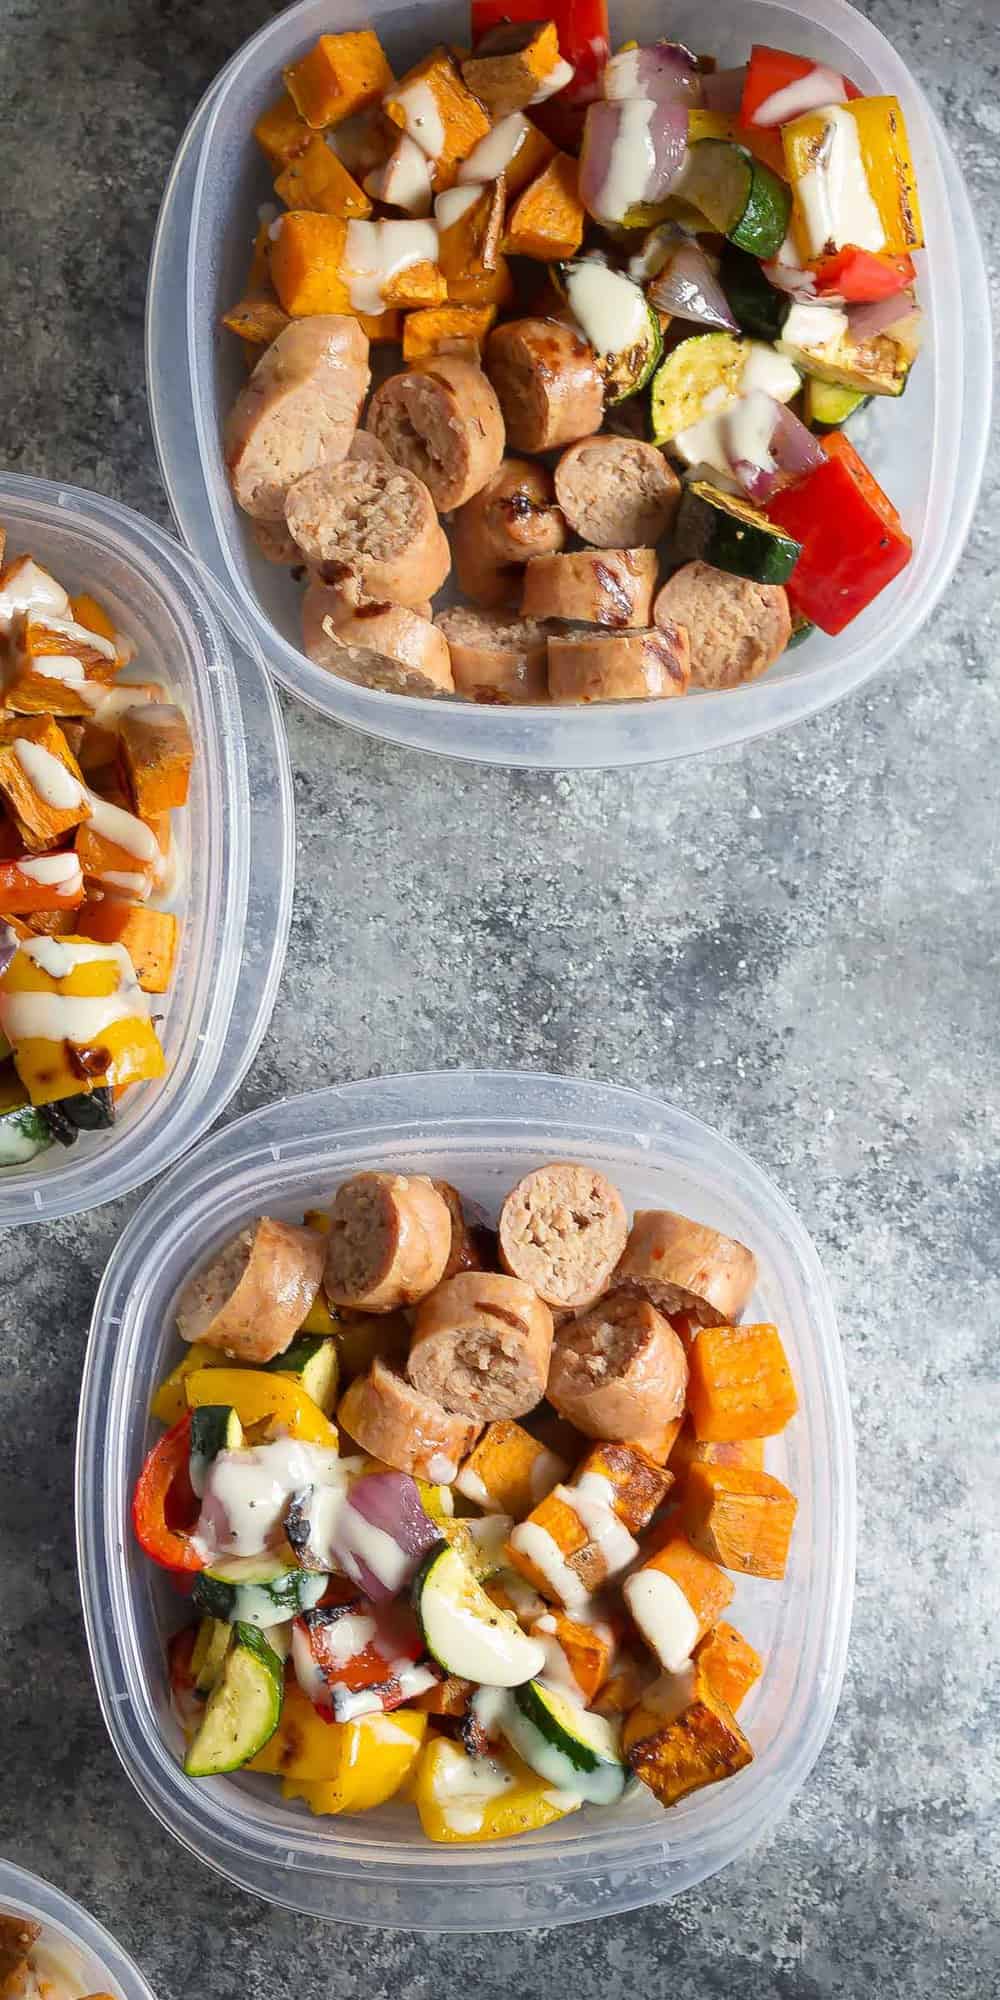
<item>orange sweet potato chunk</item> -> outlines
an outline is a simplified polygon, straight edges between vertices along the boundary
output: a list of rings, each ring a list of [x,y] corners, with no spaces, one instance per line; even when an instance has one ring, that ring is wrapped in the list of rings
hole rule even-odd
[[[351,309],[349,290],[343,274],[347,224],[342,218],[305,210],[288,212],[282,219],[271,246],[271,275],[280,304],[292,318],[325,313],[349,313]]]
[[[435,163],[434,183],[438,190],[452,183],[457,166],[490,130],[490,120],[480,101],[467,88],[448,50],[439,45],[401,79],[385,100],[384,111],[390,120],[414,139]],[[429,132],[425,116],[428,92],[433,100],[439,132]]]
[[[557,151],[543,171],[519,196],[510,211],[504,248],[509,253],[544,261],[572,258],[582,243],[586,217],[578,189],[578,162],[569,155]]]
[[[753,1646],[729,1622],[721,1621],[696,1646],[693,1657],[695,1664],[701,1668],[714,1692],[736,1713],[745,1697],[763,1674],[764,1662]]]
[[[322,35],[311,51],[284,71],[285,85],[298,113],[312,129],[325,130],[375,103],[393,84],[393,74],[377,36],[372,29]]]
[[[799,1407],[794,1384],[777,1328],[769,1324],[702,1327],[689,1353],[688,1405],[696,1438],[714,1442],[766,1437],[780,1433]]]
[[[464,354],[474,358],[482,353],[486,337],[496,318],[496,307],[489,305],[447,305],[439,307],[416,310],[407,314],[402,325],[403,362],[414,363],[442,353]]]
[[[147,992],[161,994],[167,991],[172,976],[179,937],[179,923],[175,915],[109,896],[96,901],[87,901],[75,917],[75,928],[79,935],[104,943],[120,943],[129,952],[141,988]]]
[[[285,90],[280,98],[265,110],[254,127],[254,135],[274,171],[278,172],[311,140],[312,132],[299,113],[289,93]]]
[[[120,720],[119,747],[123,770],[135,809],[140,817],[150,820],[186,804],[193,758],[193,745],[189,727],[183,712],[173,704],[147,704],[126,711]]]
[[[367,218],[372,212],[372,201],[320,136],[313,135],[306,146],[287,163],[275,182],[275,192],[289,209],[312,210],[346,218]]]
[[[82,789],[82,775],[63,730],[51,715],[26,716],[0,726],[0,791],[22,846],[33,850],[50,846],[88,817],[89,805]],[[64,804],[57,802],[47,792],[43,774],[37,785],[31,769],[32,754],[29,749],[18,750],[19,743],[33,746],[58,762],[78,788],[76,799]],[[45,758],[39,760],[44,774]]]
[[[784,1484],[763,1471],[702,1463],[692,1465],[685,1483],[681,1511],[686,1532],[696,1548],[723,1567],[742,1573],[779,1580],[784,1575],[797,1506],[795,1497]]]
[[[732,1775],[752,1762],[753,1751],[730,1708],[714,1689],[704,1672],[695,1671],[692,1694],[681,1712],[668,1721],[641,1703],[627,1720],[622,1741],[631,1770],[645,1783],[664,1806],[669,1807],[691,1793]]]

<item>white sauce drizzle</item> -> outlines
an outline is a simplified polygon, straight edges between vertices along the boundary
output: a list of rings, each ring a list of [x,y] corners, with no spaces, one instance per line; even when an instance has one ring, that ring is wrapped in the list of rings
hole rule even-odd
[[[877,252],[886,246],[883,225],[867,179],[856,122],[847,108],[830,104],[824,108],[825,132],[819,146],[817,162],[797,181],[796,194],[811,257],[851,245]]]
[[[30,657],[25,663],[24,671],[38,675],[43,678],[61,681],[69,686],[85,681],[86,676],[83,662],[77,657],[71,654],[44,654]]]
[[[432,161],[438,159],[445,150],[446,138],[444,123],[432,86],[424,79],[418,79],[401,91],[393,91],[388,93],[394,104],[402,110],[407,134]]]
[[[542,1448],[535,1459],[530,1472],[530,1490],[533,1505],[538,1505],[565,1476],[569,1468],[557,1455],[546,1448]]]
[[[458,1474],[454,1483],[457,1490],[463,1497],[488,1510],[495,1504],[483,1480],[475,1469],[466,1464]]]
[[[619,128],[610,150],[607,168],[596,204],[601,217],[608,221],[621,221],[632,207],[643,202],[649,187],[653,185],[656,171],[656,155],[650,125],[658,107],[650,99],[630,99],[620,105]]]
[[[387,1589],[394,1592],[400,1589],[412,1565],[412,1559],[386,1531],[375,1526],[366,1519],[347,1500],[340,1511],[336,1531],[340,1565],[352,1581],[360,1582],[363,1576],[359,1563],[364,1563]]]
[[[817,66],[802,77],[774,92],[760,104],[753,114],[750,122],[757,127],[774,127],[788,123],[813,110],[823,108],[846,98],[846,89],[843,77],[823,67]]]
[[[219,1452],[209,1466],[205,1480],[202,1509],[192,1539],[208,1565],[220,1555],[254,1556],[266,1552],[280,1535],[289,1501],[294,1493],[311,1486],[344,1488],[344,1474],[335,1450],[286,1436],[252,1447]]]
[[[492,129],[474,148],[457,170],[458,184],[473,182],[487,183],[496,179],[506,170],[522,147],[531,128],[527,119],[520,111],[515,111],[497,123]]]
[[[16,759],[29,782],[42,801],[53,810],[70,811],[81,805],[85,796],[83,787],[61,760],[44,746],[28,738],[19,737],[14,739],[13,748]]]
[[[575,1512],[590,1540],[600,1551],[605,1567],[605,1578],[615,1575],[627,1566],[638,1553],[638,1544],[613,1510],[614,1489],[610,1481],[597,1473],[584,1473],[573,1487],[558,1485],[554,1494]]]
[[[585,336],[597,354],[602,355],[631,347],[649,338],[649,316],[644,296],[632,279],[599,263],[585,260],[572,271],[567,284],[567,293],[571,309]]]
[[[435,1453],[428,1462],[427,1469],[428,1477],[431,1483],[447,1486],[453,1483],[456,1479],[458,1468],[455,1462],[442,1453]]]
[[[51,613],[44,620],[46,629],[92,649],[111,662],[117,661],[117,646],[101,634],[66,616]]]
[[[550,71],[528,102],[532,105],[540,104],[568,86],[572,81],[575,74],[574,66],[561,57]]]
[[[529,1520],[519,1524],[510,1537],[511,1546],[523,1554],[546,1581],[567,1608],[580,1609],[589,1603],[589,1594],[581,1579],[570,1567],[554,1538],[540,1525]]]
[[[809,351],[837,343],[846,335],[849,323],[846,312],[839,308],[821,304],[793,303],[783,326],[779,346],[782,350],[791,347]]]
[[[434,1769],[433,1791],[448,1830],[456,1834],[471,1835],[483,1830],[487,1805],[515,1787],[516,1781],[513,1775],[489,1757],[468,1757],[455,1746],[442,1744]]]
[[[454,226],[475,204],[486,190],[481,184],[469,182],[446,189],[436,197],[434,205],[435,219],[440,230],[444,231]]]
[[[21,941],[19,948],[22,953],[53,979],[60,980],[66,977],[79,965],[104,962],[117,964],[121,973],[123,947],[93,942],[68,942],[57,937],[40,936]]]
[[[623,1593],[629,1609],[645,1639],[669,1673],[679,1673],[686,1665],[701,1632],[698,1617],[676,1580],[660,1570],[648,1567],[636,1571],[624,1584]]]
[[[375,316],[384,309],[384,286],[393,277],[420,262],[435,262],[438,254],[438,234],[433,222],[384,220],[374,222],[353,220],[348,223],[345,248],[345,270],[351,303],[356,311]]]
[[[89,824],[93,831],[112,845],[148,864],[156,861],[159,850],[155,835],[150,827],[124,808],[114,805],[88,789],[87,796],[90,808]]]
[[[367,193],[375,199],[403,209],[416,218],[429,215],[432,202],[432,187],[430,165],[426,155],[411,137],[402,133],[388,160],[368,173],[363,184]]]
[[[18,865],[21,873],[32,879],[48,885],[71,882],[75,885],[82,883],[82,872],[78,858],[75,853],[54,853],[21,860]]]
[[[45,612],[63,615],[70,611],[70,598],[62,585],[28,555],[12,561],[0,579],[0,633],[8,633],[15,617],[26,612]]]

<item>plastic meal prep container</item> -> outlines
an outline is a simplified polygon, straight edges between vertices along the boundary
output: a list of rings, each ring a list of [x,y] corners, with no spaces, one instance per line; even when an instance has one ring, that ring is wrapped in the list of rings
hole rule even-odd
[[[211,1137],[148,1198],[116,1246],[96,1303],[83,1385],[77,1456],[78,1557],[87,1634],[105,1720],[125,1770],[159,1820],[202,1860],[263,1898],[325,1918],[413,1929],[518,1929],[594,1918],[672,1895],[726,1866],[784,1811],[820,1753],[836,1708],[845,1659],[853,1584],[855,1494],[852,1437],[842,1358],[829,1289],[810,1239],[776,1188],[740,1151],[693,1118],[656,1100],[624,1089],[536,1074],[453,1072],[365,1081],[302,1096],[241,1119]],[[637,1785],[615,1809],[588,1808],[528,1837],[474,1846],[436,1846],[423,1839],[412,1807],[394,1806],[347,1818],[313,1818],[301,1803],[285,1803],[274,1781],[242,1774],[195,1783],[180,1771],[181,1735],[168,1701],[163,1642],[184,1619],[182,1604],[133,1541],[128,1517],[132,1487],[156,1428],[146,1417],[152,1389],[176,1358],[173,1301],[190,1271],[258,1212],[294,1217],[328,1198],[339,1179],[366,1166],[442,1175],[494,1213],[507,1189],[528,1169],[561,1156],[598,1164],[618,1182],[629,1206],[670,1206],[737,1235],[755,1249],[761,1273],[751,1312],[778,1322],[798,1387],[801,1410],[783,1438],[768,1441],[768,1463],[800,1498],[789,1571],[782,1584],[739,1580],[731,1616],[767,1657],[766,1674],[740,1714],[757,1754],[749,1769],[666,1812]]]
[[[0,1856],[0,1913],[23,1917],[43,1925],[41,1944],[48,1944],[67,1959],[67,1968],[79,1972],[81,1991],[106,1992],[115,2000],[155,2000],[151,1990],[135,1964],[108,1932],[78,1904],[46,1881]]]
[[[698,0],[677,0],[666,21],[657,3],[611,5],[613,40],[668,34],[714,54],[722,65],[743,63],[754,40],[790,47],[848,73],[865,92],[898,94],[907,117],[930,251],[920,258],[920,296],[927,315],[927,339],[902,407],[880,407],[851,432],[898,507],[915,544],[913,560],[901,577],[836,640],[817,634],[784,656],[757,684],[722,693],[694,692],[680,701],[601,705],[596,708],[507,708],[393,695],[352,686],[311,663],[299,649],[300,587],[257,554],[226,480],[220,440],[224,418],[246,376],[238,341],[219,328],[220,314],[241,296],[258,206],[274,198],[267,168],[251,133],[255,119],[280,90],[281,70],[324,33],[372,22],[399,71],[439,40],[466,41],[469,15],[465,2],[408,10],[392,5],[344,5],[341,0],[300,0],[259,31],[226,66],[199,108],[182,143],[162,206],[150,275],[147,310],[147,371],[151,416],[164,483],[180,533],[234,595],[277,679],[298,698],[341,722],[396,743],[470,760],[524,767],[602,767],[662,761],[748,740],[819,710],[861,684],[915,637],[953,573],[970,525],[985,457],[991,387],[990,318],[985,273],[968,198],[944,133],[904,61],[877,29],[843,0],[720,0],[707,12]]]
[[[164,1077],[127,1093],[112,1131],[83,1134],[70,1150],[55,1146],[25,1166],[0,1169],[0,1226],[65,1216],[118,1197],[167,1167],[212,1125],[245,1075],[269,1022],[284,961],[294,883],[294,815],[286,741],[275,694],[250,634],[242,634],[240,616],[215,581],[178,543],[144,518],[110,499],[74,488],[12,474],[0,474],[0,521],[8,530],[8,554],[31,551],[72,592],[89,589],[104,602],[138,649],[133,671],[139,678],[161,680],[175,691],[190,720],[195,746],[189,804],[173,821],[180,854],[180,889],[174,904],[183,918],[180,954],[169,992],[151,1002],[168,1061]]]

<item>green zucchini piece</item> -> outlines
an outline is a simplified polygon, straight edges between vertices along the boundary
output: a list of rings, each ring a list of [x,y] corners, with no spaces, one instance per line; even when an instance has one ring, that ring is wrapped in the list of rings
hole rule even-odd
[[[717,489],[706,481],[693,481],[684,488],[673,538],[673,557],[678,566],[698,559],[720,570],[764,584],[781,585],[792,575],[802,547],[748,501]]]
[[[652,380],[650,409],[652,441],[664,446],[717,408],[724,408],[738,396],[749,350],[747,343],[723,331],[692,335],[680,343],[660,365]]]
[[[769,283],[761,267],[759,260],[728,241],[724,246],[720,262],[719,279],[729,305],[743,333],[768,342],[778,341],[793,301]]]
[[[42,1107],[37,1107],[25,1102],[0,1111],[0,1167],[24,1164],[49,1148],[54,1143],[54,1136]]]
[[[324,1593],[328,1582],[327,1574],[290,1568],[276,1558],[264,1556],[257,1558],[229,1558],[196,1575],[192,1590],[192,1602],[198,1611],[224,1622],[249,1624],[263,1630],[315,1607]]]
[[[686,165],[672,192],[704,216],[712,227],[742,249],[761,260],[775,256],[787,236],[793,200],[789,186],[739,144],[729,140],[708,138],[697,141],[690,149]]]
[[[558,1690],[534,1680],[518,1688],[500,1718],[500,1726],[509,1743],[537,1774],[562,1790],[573,1791],[594,1804],[611,1804],[622,1796],[629,1775],[620,1753],[618,1732],[607,1719],[591,1713]]]
[[[210,1466],[221,1451],[238,1449],[244,1444],[244,1431],[236,1409],[226,1405],[206,1405],[192,1411],[189,1453],[189,1477],[194,1492],[199,1499],[203,1496]]]
[[[191,1659],[191,1670],[197,1692],[207,1697],[217,1682],[232,1639],[233,1628],[229,1623],[206,1616],[200,1622]]]
[[[516,1687],[541,1672],[546,1658],[543,1644],[525,1634],[513,1616],[495,1606],[456,1550],[444,1542],[429,1551],[413,1581],[412,1599],[426,1648],[447,1673],[496,1688]]]
[[[277,1729],[281,1714],[284,1680],[284,1665],[263,1636],[253,1625],[239,1622],[233,1627],[232,1644],[224,1659],[221,1674],[209,1696],[202,1723],[188,1749],[184,1762],[185,1773],[196,1778],[240,1769],[262,1749]]]
[[[919,351],[920,315],[915,312],[892,328],[861,341],[854,338],[849,326],[823,345],[802,345],[794,338],[803,325],[791,314],[778,349],[807,375],[831,386],[856,391],[864,395],[900,397],[905,389],[911,369]]]
[[[659,318],[638,284],[626,274],[593,259],[584,258],[552,267],[553,283],[568,304],[579,329],[593,349],[604,384],[606,407],[614,407],[640,391],[652,377],[663,350]]]
[[[792,650],[806,641],[816,630],[816,626],[793,608],[791,616],[792,629],[786,650]]]
[[[332,1337],[317,1335],[301,1335],[282,1353],[265,1364],[265,1371],[289,1376],[297,1380],[314,1403],[327,1415],[332,1415],[337,1400],[340,1370],[336,1342]]]
[[[808,375],[804,385],[804,419],[816,433],[824,434],[841,428],[850,417],[870,404],[873,398],[863,391],[825,382]]]

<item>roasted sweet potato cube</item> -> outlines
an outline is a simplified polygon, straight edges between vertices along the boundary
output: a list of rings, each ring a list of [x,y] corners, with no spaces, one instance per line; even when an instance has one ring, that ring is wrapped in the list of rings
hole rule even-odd
[[[528,120],[524,120],[523,138],[504,170],[508,203],[512,202],[528,185],[539,177],[554,156],[556,149],[551,140]]]
[[[723,1567],[742,1573],[775,1579],[783,1577],[797,1506],[795,1496],[778,1480],[764,1472],[743,1468],[699,1463],[692,1466],[684,1485],[681,1514],[686,1532],[696,1548]]]
[[[578,188],[578,161],[563,152],[556,152],[542,173],[524,189],[509,212],[504,249],[509,253],[549,262],[574,256],[582,241],[586,217]]]
[[[765,1437],[779,1433],[797,1411],[797,1397],[789,1365],[776,1327],[768,1324],[704,1326],[690,1349],[688,1403],[696,1439],[717,1442]]]
[[[672,1476],[634,1445],[610,1443],[593,1448],[578,1467],[572,1483],[549,1494],[512,1533],[506,1547],[508,1561],[546,1598],[574,1609],[583,1594],[595,1591],[635,1553],[633,1537],[645,1526],[672,1483]],[[594,1527],[593,1508],[605,1506],[627,1533],[623,1547],[613,1553],[610,1538]],[[580,1492],[580,1512],[573,1503],[575,1489]]]
[[[617,1653],[613,1670],[599,1692],[592,1705],[595,1711],[609,1718],[625,1717],[638,1705],[644,1692],[658,1677],[660,1671],[651,1656],[630,1649]]]
[[[457,166],[490,130],[490,120],[482,105],[465,84],[452,57],[444,46],[438,46],[400,80],[383,101],[387,117],[414,140],[435,164],[435,185],[441,189],[452,183]]]
[[[685,1420],[670,1451],[668,1463],[680,1487],[693,1463],[702,1463],[735,1466],[758,1470],[764,1470],[764,1440],[759,1438],[713,1442],[696,1438],[690,1420]]]
[[[175,705],[150,703],[127,710],[121,718],[119,730],[119,745],[123,771],[136,812],[147,820],[185,804],[188,796],[193,747],[189,725],[181,709]]]
[[[438,265],[427,260],[421,260],[387,277],[382,284],[382,296],[386,308],[416,308],[443,303],[447,296],[446,280]]]
[[[469,88],[487,107],[495,121],[527,106],[557,69],[561,62],[556,26],[551,20],[532,22],[504,22],[491,29],[477,44],[472,55],[461,63],[462,74]]]
[[[406,315],[402,325],[403,362],[412,363],[422,361],[442,353],[463,354],[473,359],[482,354],[485,338],[496,318],[496,306],[447,305],[439,307],[412,311]]]
[[[109,611],[89,593],[82,593],[70,598],[73,621],[115,645],[117,653],[120,645],[120,638]]]
[[[715,1694],[735,1713],[763,1672],[764,1662],[753,1646],[729,1622],[721,1621],[697,1644],[693,1658],[695,1664],[702,1670]]]
[[[461,1494],[490,1512],[499,1512],[520,1520],[567,1474],[568,1468],[514,1420],[498,1420],[490,1425],[461,1468],[455,1485]]]
[[[264,152],[274,172],[279,172],[311,139],[313,135],[310,127],[300,115],[289,93],[285,90],[279,99],[266,109],[254,126],[254,136]]]
[[[272,240],[270,262],[272,280],[281,305],[291,317],[330,313],[351,313],[350,291],[343,275],[347,224],[342,218],[302,209],[283,216]]]
[[[658,1464],[640,1446],[623,1443],[603,1443],[592,1448],[576,1469],[572,1483],[577,1486],[587,1475],[605,1480],[613,1490],[613,1504],[615,1513],[632,1535],[641,1534],[673,1485],[673,1475]]]
[[[275,192],[289,209],[312,210],[346,218],[366,218],[372,213],[372,202],[321,136],[313,135],[308,144],[289,161],[275,181]]]
[[[502,174],[498,180],[478,194],[475,188],[453,188],[440,197],[438,211],[439,240],[438,263],[448,283],[458,278],[475,279],[486,276],[496,268],[505,209],[505,184]],[[453,222],[447,219],[453,211],[452,204],[459,210]]]
[[[310,127],[320,130],[334,126],[377,101],[394,84],[392,71],[376,34],[370,28],[336,34],[323,34],[309,53],[284,71],[285,84],[297,111]]]
[[[712,1687],[705,1673],[695,1671],[689,1698],[679,1713],[659,1715],[648,1694],[626,1721],[622,1744],[632,1771],[650,1788],[663,1806],[671,1806],[690,1793],[734,1774],[752,1761],[754,1752],[731,1710]]]
[[[639,1569],[632,1572],[622,1587],[626,1605],[645,1641],[669,1673],[677,1673],[689,1659],[697,1642],[711,1629],[733,1598],[734,1584],[724,1571],[695,1548],[681,1532],[670,1526],[660,1546]]]
[[[563,1661],[556,1660],[561,1672],[566,1670],[578,1690],[585,1706],[591,1705],[608,1678],[614,1654],[614,1638],[607,1628],[600,1630],[554,1610],[535,1620],[530,1629],[532,1634],[558,1649]]]
[[[222,316],[222,325],[250,344],[254,352],[254,366],[260,357],[260,349],[269,346],[289,323],[289,316],[275,300],[243,299]]]
[[[505,1558],[543,1597],[552,1602],[569,1604],[598,1589],[606,1579],[607,1567],[601,1551],[590,1538],[580,1517],[565,1500],[554,1493],[547,1496],[514,1531],[505,1548]]]
[[[72,620],[52,621],[43,613],[28,612],[20,622],[15,639],[16,658],[19,668],[40,659],[50,662],[62,658],[76,662],[88,680],[111,684],[119,670],[117,639],[109,639],[96,629],[91,631]]]
[[[88,817],[90,810],[79,767],[62,730],[51,716],[28,716],[0,724],[0,790],[23,846],[35,850],[51,845]]]
[[[172,976],[179,937],[179,923],[175,915],[111,896],[95,901],[87,901],[76,915],[74,925],[79,935],[105,943],[121,943],[130,954],[141,989],[147,992],[160,994],[168,990]]]
[[[494,270],[476,275],[459,274],[447,282],[447,296],[449,303],[483,306],[490,306],[501,311],[514,301],[515,288],[508,260],[502,253],[498,253]]]

